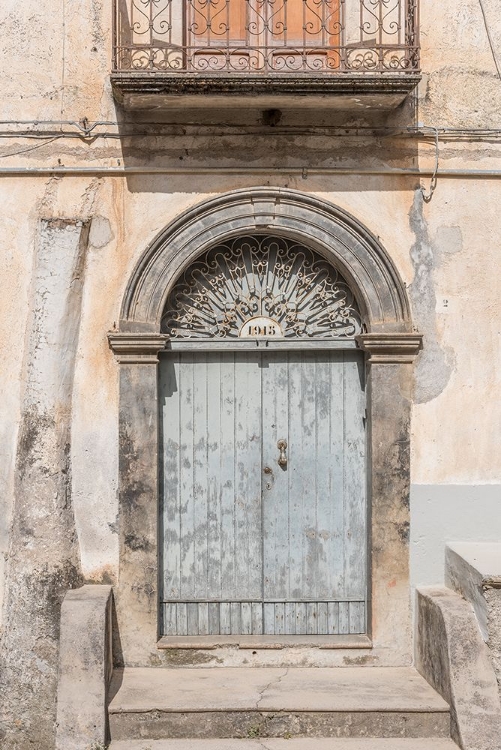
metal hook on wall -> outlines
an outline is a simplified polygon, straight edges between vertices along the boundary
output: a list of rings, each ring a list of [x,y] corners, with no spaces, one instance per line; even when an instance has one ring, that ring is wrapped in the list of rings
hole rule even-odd
[[[434,133],[435,141],[435,162],[434,171],[431,178],[429,193],[428,194],[422,185],[421,188],[423,199],[426,203],[430,202],[436,189],[438,180],[439,158],[439,135],[438,128],[431,126],[422,128],[420,130],[429,130]]]

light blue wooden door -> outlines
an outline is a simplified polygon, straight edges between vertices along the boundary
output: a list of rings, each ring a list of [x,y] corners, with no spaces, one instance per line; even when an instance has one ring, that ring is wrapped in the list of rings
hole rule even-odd
[[[266,480],[263,490],[263,612],[265,633],[294,634],[365,633],[366,565],[366,493],[363,360],[358,352],[293,352],[263,355],[262,399],[263,463]],[[287,444],[285,452],[286,463],[278,464],[281,441]]]
[[[329,351],[325,352],[241,353],[183,353],[166,355],[160,366],[163,461],[163,632],[167,635],[251,634],[333,634],[366,632],[366,492],[363,360],[358,352]]]

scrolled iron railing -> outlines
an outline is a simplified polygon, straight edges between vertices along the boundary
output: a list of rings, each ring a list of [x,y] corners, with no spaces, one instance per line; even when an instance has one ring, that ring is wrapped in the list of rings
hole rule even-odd
[[[128,72],[224,74],[282,74],[415,73],[419,70],[418,0],[114,0],[114,72]]]

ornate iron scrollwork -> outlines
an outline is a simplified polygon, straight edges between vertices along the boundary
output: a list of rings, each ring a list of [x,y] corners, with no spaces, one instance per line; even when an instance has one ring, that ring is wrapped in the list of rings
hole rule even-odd
[[[419,56],[417,0],[113,0],[115,11],[114,69],[118,71],[189,72],[198,74],[219,73],[269,73],[287,75],[303,72],[332,76],[343,72],[368,73],[392,71],[411,72],[419,70]]]
[[[353,294],[345,281],[331,265],[317,253],[301,244],[284,238],[254,235],[231,240],[214,248],[192,264],[177,282],[169,295],[162,320],[162,331],[175,339],[216,338],[236,338],[247,321],[258,316],[265,316],[278,322],[284,337],[319,338],[353,337],[363,331],[360,312]]]

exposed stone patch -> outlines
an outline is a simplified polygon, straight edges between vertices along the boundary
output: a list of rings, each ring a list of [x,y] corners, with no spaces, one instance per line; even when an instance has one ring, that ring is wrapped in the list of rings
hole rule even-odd
[[[93,217],[90,228],[89,239],[89,243],[92,247],[100,249],[106,246],[115,237],[111,228],[110,221],[106,218],[98,215]]]
[[[2,746],[6,750],[21,750],[32,747],[38,750],[48,750],[54,747],[57,664],[61,601],[66,591],[81,585],[82,581],[71,498],[71,466],[70,461],[71,411],[74,365],[77,347],[89,226],[74,219],[51,219],[40,221],[33,285],[33,304],[29,320],[27,355],[25,361],[25,384],[16,459],[16,480],[4,609],[5,634],[0,652],[2,685],[0,691],[2,698],[1,730]]]

